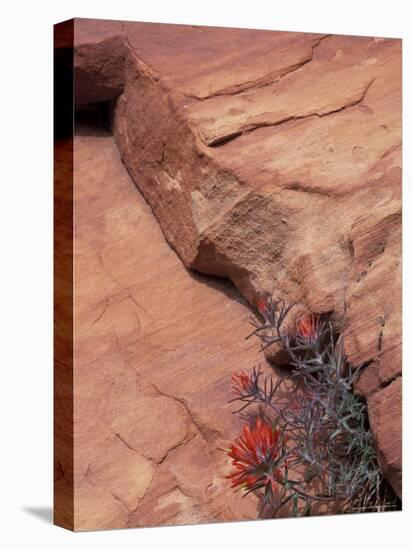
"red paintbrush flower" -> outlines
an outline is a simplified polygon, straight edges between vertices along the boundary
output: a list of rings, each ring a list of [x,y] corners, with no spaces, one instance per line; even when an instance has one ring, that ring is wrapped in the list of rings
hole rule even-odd
[[[319,335],[320,323],[319,318],[313,315],[311,315],[305,318],[304,318],[299,322],[298,329],[298,334],[304,339],[308,341],[313,341],[317,339]]]
[[[239,373],[232,373],[232,387],[235,393],[241,396],[251,396],[255,395],[258,391],[258,379],[260,375],[260,371],[256,369],[253,369],[252,374],[248,375],[243,372]]]
[[[254,427],[246,423],[243,427],[241,435],[232,445],[228,453],[234,467],[235,471],[228,476],[232,481],[232,487],[242,487],[249,491],[270,486],[271,490],[276,490],[276,484],[281,480],[280,469],[280,463],[284,461],[281,455],[280,440],[280,431],[271,426],[260,418],[258,418]]]
[[[260,299],[257,300],[257,305],[259,312],[263,315],[265,314],[266,310],[266,303],[264,300]]]

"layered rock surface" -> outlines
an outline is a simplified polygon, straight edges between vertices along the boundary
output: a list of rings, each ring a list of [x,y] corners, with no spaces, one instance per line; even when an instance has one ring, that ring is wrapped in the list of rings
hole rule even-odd
[[[120,94],[113,106],[113,131],[126,168],[154,211],[165,236],[187,267],[204,273],[228,277],[251,303],[269,294],[300,302],[316,313],[332,312],[335,324],[344,332],[348,358],[354,366],[366,365],[357,390],[366,396],[372,410],[371,419],[383,471],[399,495],[401,490],[401,413],[398,388],[401,371],[400,345],[401,341],[401,44],[399,40],[374,38],[147,24],[77,20],[75,29],[77,66],[82,66],[78,89],[79,103],[91,102],[81,85],[87,79],[98,82],[93,101],[104,101]],[[396,431],[392,440],[384,435],[387,428]],[[393,411],[390,428],[384,420]]]

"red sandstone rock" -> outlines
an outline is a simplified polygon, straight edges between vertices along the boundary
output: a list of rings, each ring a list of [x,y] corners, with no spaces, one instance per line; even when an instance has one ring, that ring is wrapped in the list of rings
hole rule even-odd
[[[124,61],[126,48],[125,41],[124,27],[123,23],[115,21],[93,20],[76,20],[74,27],[74,90],[75,102],[77,106],[92,103],[108,101],[120,95],[122,91],[124,82]]]
[[[258,342],[243,339],[250,331],[248,306],[227,282],[191,275],[167,244],[152,213],[125,170],[112,137],[83,127],[75,140],[74,162],[76,247],[75,256],[74,436],[75,440],[74,503],[74,526],[76,530],[180,524],[257,518],[257,499],[252,495],[248,500],[230,490],[230,481],[225,478],[231,467],[227,455],[222,451],[238,433],[241,424],[227,402],[231,396],[231,373],[240,369],[248,369],[260,360]]]
[[[402,383],[401,378],[398,378],[388,386],[378,391],[368,399],[368,407],[372,428],[377,445],[379,462],[383,473],[391,483],[395,491],[400,498],[402,497],[402,433],[400,429],[402,417]]]
[[[229,277],[252,305],[262,295],[272,294],[299,302],[316,313],[333,312],[335,323],[344,330],[349,360],[356,366],[373,361],[364,374],[370,381],[362,386],[374,411],[396,405],[399,396],[380,387],[401,374],[400,349],[401,42],[390,39],[131,23],[122,25],[125,49],[124,82],[108,87],[117,93],[124,86],[115,108],[114,129],[117,145],[131,176],[153,209],[165,236],[187,267],[209,274]],[[390,458],[381,458],[386,475],[400,495],[400,415],[390,423],[395,449]],[[386,457],[384,433],[386,415],[371,413],[371,421],[381,456]],[[107,72],[94,60],[92,66],[102,68],[102,81],[110,80]],[[96,36],[95,43],[103,45],[107,39]],[[112,36],[120,32],[118,26],[107,32]],[[92,25],[78,20],[76,26]]]

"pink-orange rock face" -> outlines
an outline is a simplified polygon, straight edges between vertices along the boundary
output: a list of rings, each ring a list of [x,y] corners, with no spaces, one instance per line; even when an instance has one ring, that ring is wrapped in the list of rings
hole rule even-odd
[[[257,500],[253,495],[246,499],[231,490],[229,480],[230,462],[223,450],[240,430],[240,423],[227,402],[231,395],[231,373],[240,369],[248,369],[259,360],[258,343],[243,338],[250,332],[249,309],[230,284],[190,274],[167,244],[151,211],[134,185],[122,164],[112,136],[83,127],[75,139],[74,162],[76,245],[75,250],[74,441],[74,528],[82,530],[253,519],[257,516]]]
[[[117,97],[122,91],[124,82],[125,36],[123,32],[123,23],[114,21],[94,20],[84,19],[74,25],[74,67],[75,71],[74,86],[74,92],[75,102],[77,106],[110,100]]]
[[[402,378],[398,378],[388,386],[377,392],[368,399],[369,413],[374,430],[380,461],[383,471],[387,473],[393,487],[397,494],[401,497],[402,493],[401,451],[402,447],[401,431],[399,429],[402,417]]]
[[[390,39],[131,23],[122,23],[111,30],[124,45],[123,81],[116,90],[124,89],[115,104],[113,126],[117,145],[128,171],[152,208],[166,238],[187,267],[206,273],[228,277],[250,302],[269,294],[300,302],[314,312],[333,312],[334,320],[345,333],[346,350],[352,365],[368,364],[358,388],[377,411],[377,403],[384,399],[386,408],[395,396],[384,387],[401,375],[400,343],[401,249],[401,41]],[[400,416],[391,426],[397,433],[391,450],[389,440],[378,435],[385,429],[374,413],[370,418],[380,454],[382,469],[399,495],[401,483]],[[91,22],[77,21],[78,28]]]

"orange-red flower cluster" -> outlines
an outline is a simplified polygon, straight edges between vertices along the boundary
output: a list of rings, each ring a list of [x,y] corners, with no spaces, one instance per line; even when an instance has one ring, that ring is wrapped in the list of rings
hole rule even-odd
[[[246,423],[243,427],[241,435],[232,445],[228,453],[231,458],[235,471],[228,476],[232,481],[232,487],[243,487],[247,490],[262,488],[270,485],[273,490],[276,490],[276,485],[280,478],[280,470],[277,464],[280,448],[280,432],[264,421],[259,417],[253,427]]]
[[[315,340],[319,333],[319,318],[313,315],[311,315],[303,319],[299,322],[298,329],[298,334],[306,340]]]
[[[243,372],[239,373],[232,373],[232,387],[235,392],[240,395],[250,394],[253,393],[254,386],[251,377]]]
[[[264,300],[260,299],[257,300],[257,305],[259,312],[263,315],[265,313],[266,309],[266,302]]]

